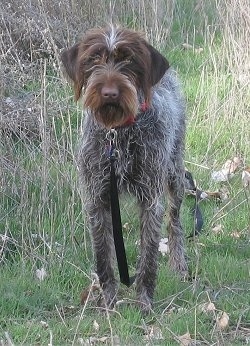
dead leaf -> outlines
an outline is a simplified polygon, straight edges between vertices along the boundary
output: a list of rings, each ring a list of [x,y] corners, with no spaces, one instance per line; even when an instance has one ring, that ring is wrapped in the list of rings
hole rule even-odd
[[[183,42],[182,47],[187,50],[191,50],[192,48],[193,52],[194,52],[198,54],[200,54],[203,50],[203,48],[201,47],[196,48],[192,45],[188,43],[184,43]]]
[[[219,329],[223,330],[224,329],[228,326],[229,322],[229,317],[227,313],[225,312],[223,312],[221,316],[217,321],[217,325]]]
[[[187,309],[183,307],[179,307],[178,309],[177,307],[177,312],[180,313],[185,314],[188,310]]]
[[[46,270],[43,268],[39,269],[37,269],[36,272],[36,277],[41,281],[42,281],[46,278],[47,274]]]
[[[216,310],[214,303],[210,302],[202,304],[201,303],[198,307],[199,310],[203,312],[208,313],[212,312]]]
[[[88,346],[95,345],[101,343],[105,343],[106,345],[109,339],[108,337],[103,337],[99,338],[91,336],[90,337],[86,339],[80,338],[77,339],[78,343],[81,345]]]
[[[162,238],[159,243],[158,251],[160,251],[163,256],[164,256],[169,253],[169,251],[168,238]]]
[[[223,201],[224,200],[228,199],[228,194],[221,190],[217,191],[203,191],[198,189],[194,190],[185,189],[185,193],[188,195],[194,196],[201,200],[209,199],[211,198],[215,198]]]
[[[184,49],[192,49],[195,48],[191,45],[187,43],[183,43],[182,46]]]
[[[98,332],[100,327],[96,320],[94,320],[93,325],[94,330],[97,332]]]
[[[129,223],[126,222],[123,226],[124,231],[125,230],[129,230]]]
[[[202,191],[200,195],[200,199],[207,199],[208,198],[208,194],[204,191]]]
[[[206,191],[206,195],[207,193],[208,197],[211,197],[219,199],[221,198],[220,193],[219,191]]]
[[[245,168],[242,173],[242,182],[244,187],[247,188],[245,187],[250,187],[250,167],[246,168]]]
[[[206,311],[209,312],[217,310],[216,309],[214,303],[210,302],[207,304]]]
[[[43,321],[40,321],[40,325],[44,328],[47,329],[49,327],[47,322]]]
[[[183,335],[178,337],[178,340],[181,346],[190,346],[192,342],[191,336],[189,332],[187,332],[187,333]]]
[[[222,188],[217,191],[206,191],[206,193],[209,199],[210,198],[215,198],[219,200],[224,201],[228,199],[229,197],[229,192],[227,188],[225,187]]]
[[[107,337],[102,337],[100,338],[93,338],[93,340],[99,342],[99,341],[103,343],[107,341],[109,338]]]
[[[81,304],[84,305],[86,301],[90,295],[97,291],[100,292],[100,285],[98,284],[93,284],[95,285],[91,285],[82,291],[80,297]]]
[[[228,172],[229,174],[234,173],[241,163],[243,161],[238,157],[234,157],[233,160],[227,160],[224,165],[223,168],[228,170]]]
[[[227,181],[232,177],[242,161],[240,158],[236,157],[235,157],[231,160],[227,160],[220,171],[216,171],[212,172],[211,176],[212,180],[213,180],[217,182],[223,182]]]
[[[234,238],[240,238],[241,236],[241,232],[237,231],[234,231],[230,233],[230,236]]]
[[[201,54],[199,53],[203,52],[203,48],[201,47],[197,48],[196,47],[194,51],[196,52],[194,53]]]
[[[201,0],[202,1],[197,1],[196,6],[195,4],[194,12],[201,11],[202,10],[203,12],[203,1]]]
[[[7,343],[8,346],[14,346],[14,343],[13,343],[10,335],[8,331],[4,332],[4,333]],[[1,343],[2,345],[2,340]]]
[[[229,170],[223,169],[219,171],[212,172],[211,176],[212,180],[216,181],[217,182],[223,182],[228,181],[228,179],[232,176],[229,176],[228,171]]]
[[[144,338],[146,340],[163,340],[163,338],[161,330],[158,326],[151,325],[153,326],[148,327],[146,330],[146,334]]]
[[[212,229],[212,232],[215,234],[219,234],[223,233],[222,225],[221,224],[217,224],[219,225],[215,225]]]

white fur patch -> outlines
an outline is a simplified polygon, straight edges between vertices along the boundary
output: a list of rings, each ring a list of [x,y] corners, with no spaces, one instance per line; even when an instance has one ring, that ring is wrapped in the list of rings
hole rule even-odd
[[[110,31],[106,32],[104,36],[105,36],[105,41],[106,39],[107,46],[110,51],[114,50],[116,47],[117,39],[118,41],[117,34],[118,34],[116,28],[114,26],[110,26]]]

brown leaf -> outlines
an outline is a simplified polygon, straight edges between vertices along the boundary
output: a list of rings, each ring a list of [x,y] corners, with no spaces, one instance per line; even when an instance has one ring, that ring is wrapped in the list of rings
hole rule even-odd
[[[229,322],[229,317],[227,313],[225,312],[223,312],[221,316],[217,321],[217,325],[219,329],[223,330],[224,329],[228,326]]]
[[[214,303],[210,302],[208,303],[200,304],[198,307],[200,311],[207,313],[208,313],[212,312],[216,310]]]
[[[163,340],[163,336],[162,335],[161,329],[157,326],[151,325],[153,326],[151,326],[146,329],[146,333],[144,339],[147,340]]]
[[[218,182],[222,182],[226,181],[233,176],[233,175],[242,162],[241,158],[235,157],[231,160],[227,160],[223,166],[221,170],[212,172],[211,176],[214,181]]]
[[[183,335],[178,337],[178,340],[181,346],[190,346],[192,342],[191,336],[189,332],[188,332]]]
[[[227,188],[225,187],[223,188],[222,188],[217,191],[206,191],[206,193],[209,199],[210,198],[215,198],[219,200],[224,201],[228,199],[229,197],[229,192]]]
[[[250,188],[250,167],[246,168],[245,168],[242,173],[242,181],[243,185],[245,188],[249,186]]]
[[[227,160],[224,165],[223,168],[228,170],[228,172],[229,174],[234,173],[241,163],[243,161],[238,157],[234,157],[233,160]]]
[[[241,236],[241,232],[237,231],[234,231],[230,233],[230,236],[234,238],[240,238]]]
[[[91,285],[82,291],[80,297],[81,304],[84,305],[86,301],[92,292],[93,293],[97,291],[100,291],[100,285],[98,284],[93,284],[95,285]]]
[[[206,307],[206,311],[208,312],[215,311],[216,308],[215,307],[214,303],[210,302],[209,302]]]
[[[188,43],[184,43],[183,42],[182,47],[187,50],[191,50],[192,48],[193,52],[194,52],[198,54],[201,54],[199,53],[203,52],[203,48],[201,47],[196,48],[192,45],[191,45]]]
[[[217,224],[219,225],[215,225],[212,229],[212,232],[216,234],[220,234],[223,233],[222,225],[221,224]]]

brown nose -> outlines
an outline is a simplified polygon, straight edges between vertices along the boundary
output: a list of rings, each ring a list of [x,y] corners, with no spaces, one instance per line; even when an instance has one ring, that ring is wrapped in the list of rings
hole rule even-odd
[[[108,99],[115,100],[117,99],[119,95],[119,91],[117,87],[115,86],[103,86],[101,90],[101,94],[104,99]]]

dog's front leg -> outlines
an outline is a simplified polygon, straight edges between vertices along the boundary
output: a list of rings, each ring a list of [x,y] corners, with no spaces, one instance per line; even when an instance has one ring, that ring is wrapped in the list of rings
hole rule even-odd
[[[101,203],[97,204],[92,204],[88,205],[88,210],[90,222],[91,232],[92,236],[96,262],[96,268],[100,283],[103,291],[105,302],[103,302],[107,307],[112,308],[116,300],[117,286],[116,281],[114,275],[113,265],[114,257],[114,248],[112,230],[111,216],[109,208],[105,205]]]
[[[153,296],[156,283],[158,262],[158,249],[160,236],[160,232],[163,218],[163,210],[162,206],[159,202],[155,202],[151,204],[148,200],[146,203],[144,202],[140,204],[141,211],[141,215],[140,219],[141,223],[141,248],[140,257],[137,268],[136,285],[137,297],[141,310],[146,313],[150,311],[152,307]]]

